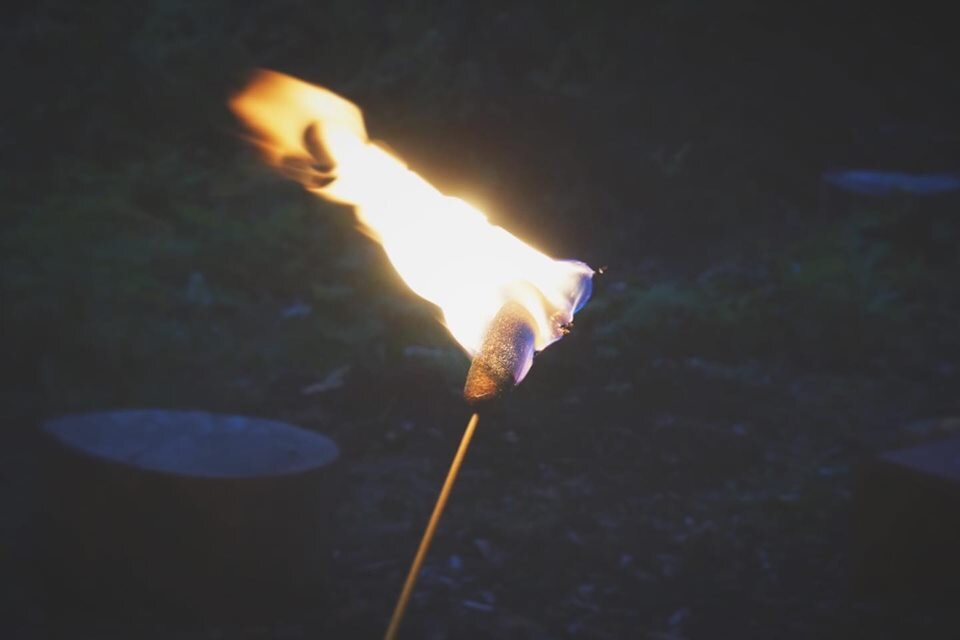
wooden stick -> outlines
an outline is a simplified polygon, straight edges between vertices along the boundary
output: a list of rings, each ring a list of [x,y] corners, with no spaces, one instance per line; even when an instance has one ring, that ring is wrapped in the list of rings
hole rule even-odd
[[[479,419],[479,413],[474,413],[468,422],[457,451],[451,464],[429,520],[421,539],[420,544],[410,568],[394,610],[384,640],[395,640],[399,626],[408,604],[426,555],[468,448]]]

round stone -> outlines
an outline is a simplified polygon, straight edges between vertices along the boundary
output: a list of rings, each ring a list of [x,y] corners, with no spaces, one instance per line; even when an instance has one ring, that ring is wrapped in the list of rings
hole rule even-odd
[[[86,454],[147,470],[190,476],[218,478],[235,478],[300,473],[332,463],[340,455],[337,445],[328,437],[280,422],[257,418],[190,411],[140,409],[71,415],[50,420],[43,424],[43,429],[61,443]]]

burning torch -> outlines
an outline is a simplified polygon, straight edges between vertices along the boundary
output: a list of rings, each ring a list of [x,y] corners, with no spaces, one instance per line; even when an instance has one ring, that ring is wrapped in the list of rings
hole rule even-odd
[[[368,138],[361,111],[354,104],[325,89],[276,72],[261,70],[230,103],[236,114],[249,126],[270,163],[320,197],[353,206],[360,229],[378,241],[400,276],[415,293],[440,308],[443,323],[472,360],[464,388],[464,399],[474,410],[447,475],[399,597],[385,638],[394,639],[431,541],[479,419],[479,409],[496,400],[519,384],[532,366],[534,354],[566,335],[575,314],[589,299],[594,271],[583,262],[553,259],[489,222],[484,214],[459,199],[444,195],[391,153]]]

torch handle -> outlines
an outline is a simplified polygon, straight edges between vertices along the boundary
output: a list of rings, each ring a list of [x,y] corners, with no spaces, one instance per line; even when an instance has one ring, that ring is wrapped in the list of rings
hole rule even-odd
[[[446,477],[410,568],[394,610],[384,640],[395,640],[399,626],[408,604],[427,553],[450,494],[479,420],[479,414],[474,412],[468,423]]]

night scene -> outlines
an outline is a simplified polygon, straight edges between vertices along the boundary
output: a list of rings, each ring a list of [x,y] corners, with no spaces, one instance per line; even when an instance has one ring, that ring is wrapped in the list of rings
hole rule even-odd
[[[12,640],[474,640],[960,639],[960,38],[947,3],[701,1],[157,0],[135,3],[13,0],[0,22],[6,95],[0,106],[0,637]]]

